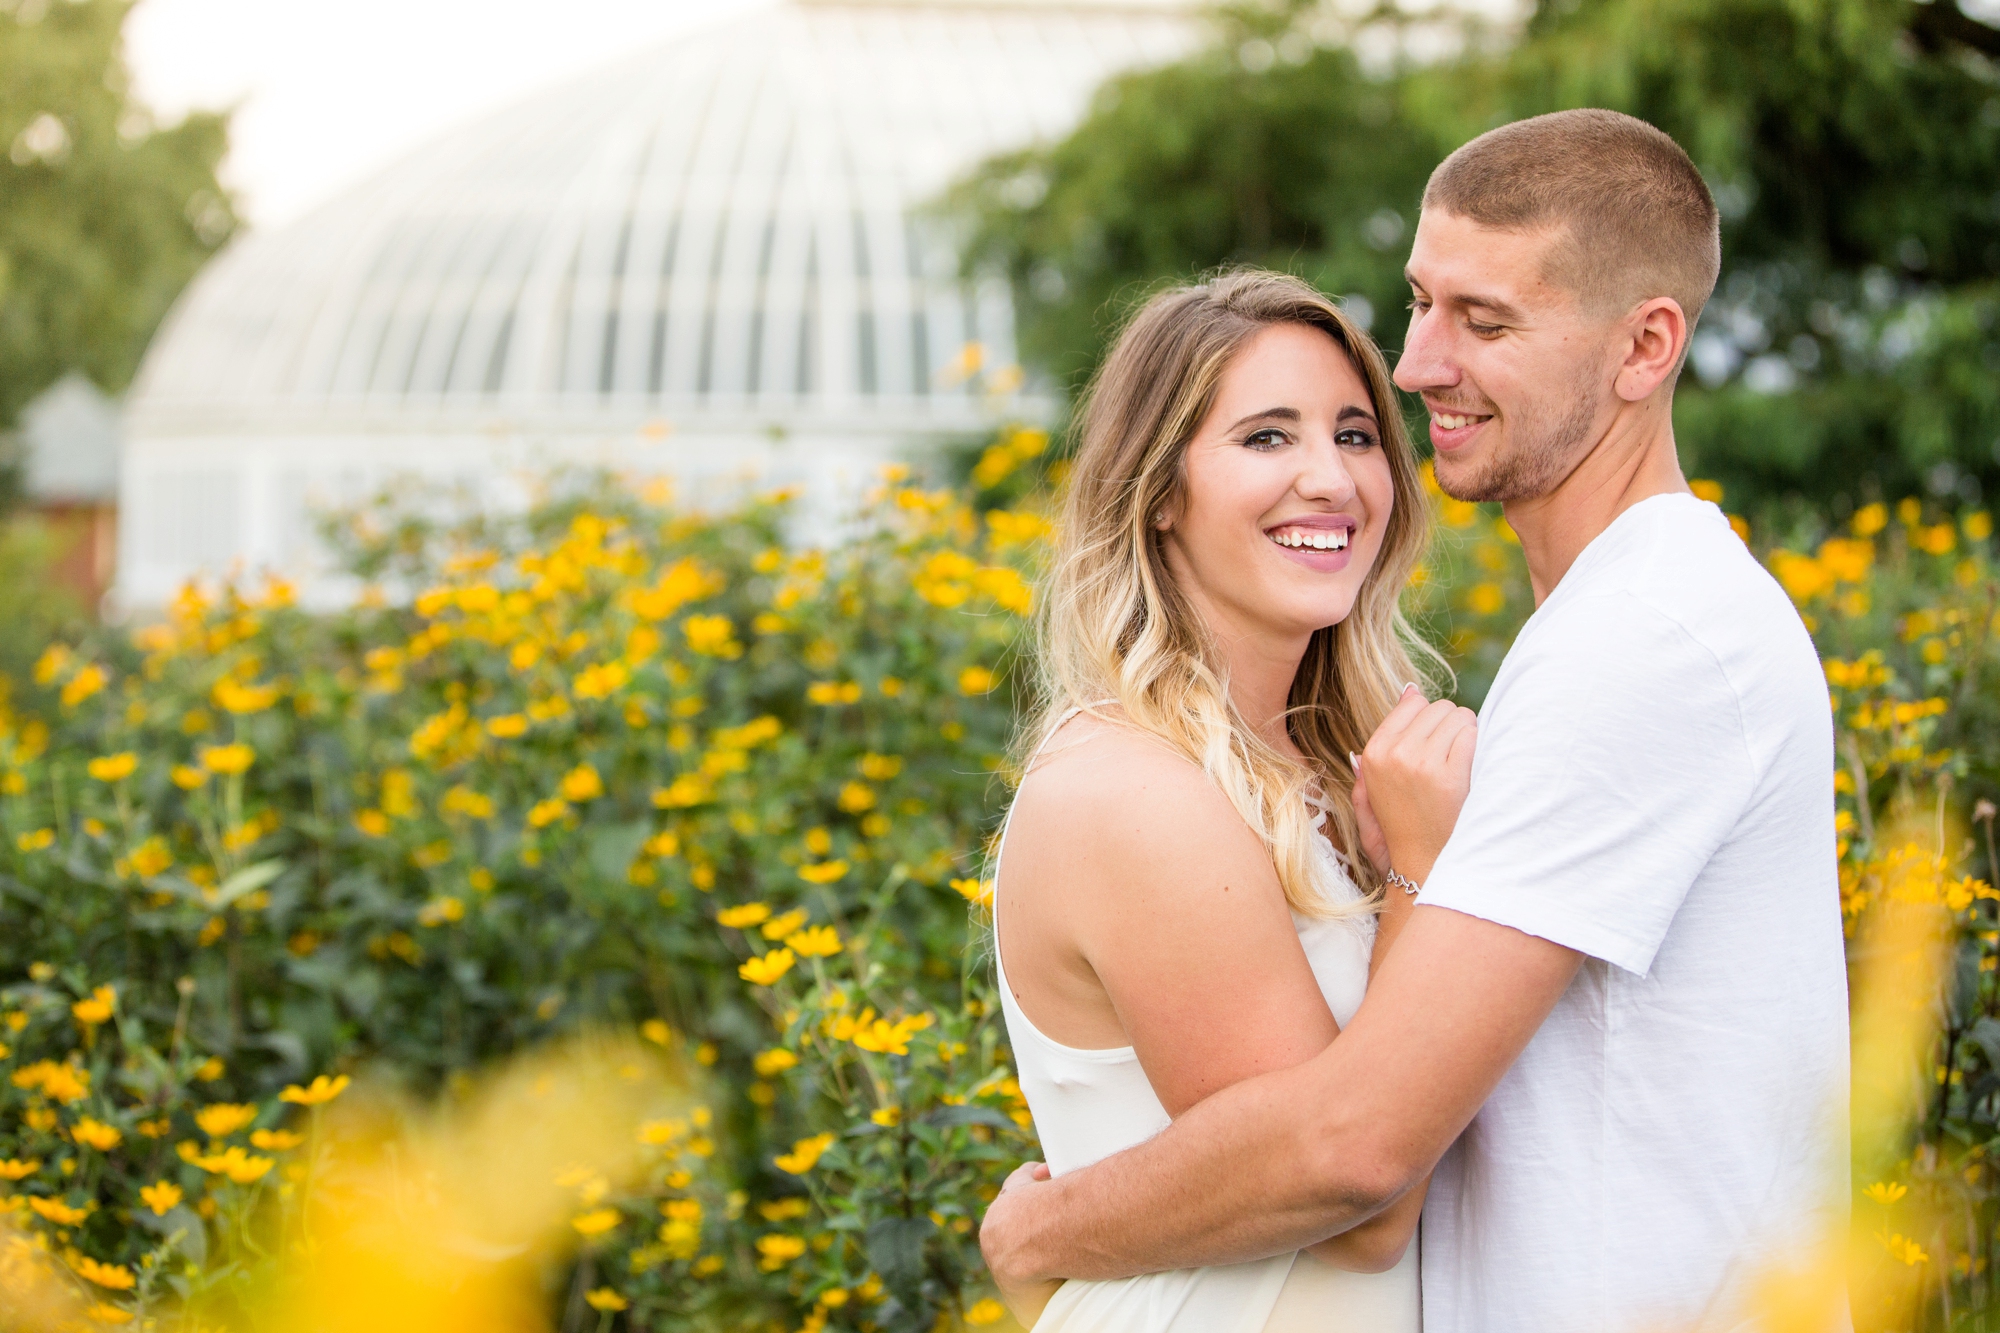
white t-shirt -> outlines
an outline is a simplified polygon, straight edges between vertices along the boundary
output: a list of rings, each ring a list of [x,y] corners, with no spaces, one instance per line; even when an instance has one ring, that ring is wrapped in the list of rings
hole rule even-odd
[[[1418,901],[1510,926],[1585,953],[1583,969],[1436,1172],[1424,1212],[1421,1245],[1425,1333],[1689,1333],[1748,1328],[1747,1289],[1828,1225],[1844,1226],[1847,1204],[1847,1005],[1835,852],[1832,724],[1817,654],[1793,606],[1710,504],[1675,493],[1635,504],[1587,547],[1513,644],[1483,707],[1469,800]]]

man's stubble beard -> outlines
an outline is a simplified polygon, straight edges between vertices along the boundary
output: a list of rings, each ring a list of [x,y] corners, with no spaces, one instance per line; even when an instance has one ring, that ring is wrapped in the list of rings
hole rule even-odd
[[[1504,502],[1534,499],[1548,494],[1568,476],[1582,456],[1594,428],[1596,378],[1592,368],[1580,368],[1566,391],[1550,398],[1553,420],[1532,417],[1511,422],[1512,448],[1486,461],[1483,467],[1448,473],[1445,468],[1436,468],[1437,483],[1446,494],[1462,502]]]

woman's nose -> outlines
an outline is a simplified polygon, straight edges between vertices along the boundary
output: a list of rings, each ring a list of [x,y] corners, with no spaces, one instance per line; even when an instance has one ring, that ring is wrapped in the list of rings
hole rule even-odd
[[[1342,505],[1354,498],[1357,487],[1338,446],[1329,440],[1308,451],[1307,464],[1295,482],[1295,488],[1302,498]]]

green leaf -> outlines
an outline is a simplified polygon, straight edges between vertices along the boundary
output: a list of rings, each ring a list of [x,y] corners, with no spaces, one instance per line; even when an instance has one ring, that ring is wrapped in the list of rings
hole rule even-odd
[[[233,874],[218,887],[214,899],[207,904],[214,909],[219,910],[264,887],[277,878],[287,867],[282,859],[273,858],[247,867]]]
[[[935,1227],[927,1218],[888,1217],[877,1221],[866,1231],[866,1251],[870,1267],[880,1276],[885,1286],[905,1306],[914,1309],[920,1305],[920,1290],[924,1273],[925,1246]]]

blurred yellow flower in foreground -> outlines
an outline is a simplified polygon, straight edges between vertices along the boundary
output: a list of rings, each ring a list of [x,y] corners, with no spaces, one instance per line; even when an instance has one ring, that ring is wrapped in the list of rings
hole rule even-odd
[[[335,1111],[324,1132],[338,1167],[321,1178],[310,1205],[311,1251],[291,1254],[244,1324],[263,1333],[548,1333],[542,1279],[584,1236],[604,1236],[621,1220],[615,1208],[575,1215],[575,1189],[555,1182],[570,1175],[621,1190],[645,1160],[630,1128],[678,1092],[673,1087],[620,1072],[645,1062],[637,1045],[593,1040],[519,1061],[438,1111],[385,1113],[378,1096]]]
[[[954,878],[949,881],[949,886],[970,902],[982,907],[991,905],[993,894],[993,881],[974,878]]]
[[[47,1220],[61,1226],[75,1226],[87,1219],[90,1214],[89,1208],[77,1208],[67,1205],[56,1199],[30,1198],[28,1202],[32,1210]]]
[[[233,775],[245,772],[255,760],[254,750],[246,744],[235,743],[228,745],[204,748],[200,756],[203,767],[214,773]]]
[[[760,1076],[770,1077],[796,1067],[799,1062],[798,1058],[792,1051],[782,1048],[772,1048],[759,1053],[753,1059],[754,1068]]]
[[[138,756],[133,752],[127,751],[91,759],[86,766],[89,776],[96,780],[109,783],[121,780],[136,770]]]
[[[716,918],[719,924],[727,928],[742,929],[754,926],[770,917],[770,908],[760,901],[723,909],[719,911]]]
[[[212,1139],[226,1138],[249,1125],[257,1118],[258,1108],[253,1104],[235,1104],[220,1103],[207,1106],[196,1112],[196,1122],[203,1132]]]
[[[116,1002],[116,989],[108,984],[96,987],[91,995],[72,1004],[71,1011],[77,1021],[87,1027],[94,1027],[103,1024],[111,1018]]]
[[[581,1235],[587,1238],[593,1238],[609,1231],[617,1226],[622,1219],[622,1214],[616,1208],[601,1208],[571,1219],[571,1226]]]
[[[998,1322],[1006,1313],[1006,1307],[991,1297],[983,1298],[968,1308],[965,1314],[965,1322],[970,1325],[981,1326]]]
[[[315,1078],[309,1086],[290,1085],[280,1092],[280,1101],[307,1106],[322,1105],[332,1101],[348,1088],[352,1079],[347,1075],[341,1075],[331,1078],[323,1074]]]
[[[958,680],[958,687],[963,694],[970,696],[982,695],[991,692],[996,682],[995,673],[983,666],[970,666],[961,671]]]
[[[85,1115],[72,1127],[71,1135],[76,1142],[106,1153],[116,1147],[123,1141],[122,1133],[116,1128]]]
[[[826,1151],[836,1140],[836,1135],[828,1132],[795,1141],[792,1152],[774,1158],[773,1163],[780,1169],[790,1174],[801,1175],[811,1170]]]
[[[0,1159],[0,1179],[11,1181],[19,1181],[35,1173],[41,1166],[40,1159]]]
[[[629,1303],[614,1290],[608,1287],[602,1287],[588,1291],[585,1296],[586,1303],[594,1309],[605,1312],[617,1312],[627,1309]]]
[[[833,883],[844,877],[851,868],[846,860],[837,859],[826,863],[801,866],[798,872],[799,878],[809,883],[820,885]]]
[[[163,1216],[179,1204],[184,1196],[181,1188],[173,1183],[163,1180],[152,1185],[143,1187],[140,1192],[142,1200],[156,1216]]]
[[[194,790],[206,783],[210,774],[203,768],[185,764],[175,764],[170,771],[170,776],[175,785],[185,790]]]
[[[792,950],[781,948],[751,959],[740,965],[739,976],[755,985],[766,986],[773,984],[792,968],[796,960]]]

